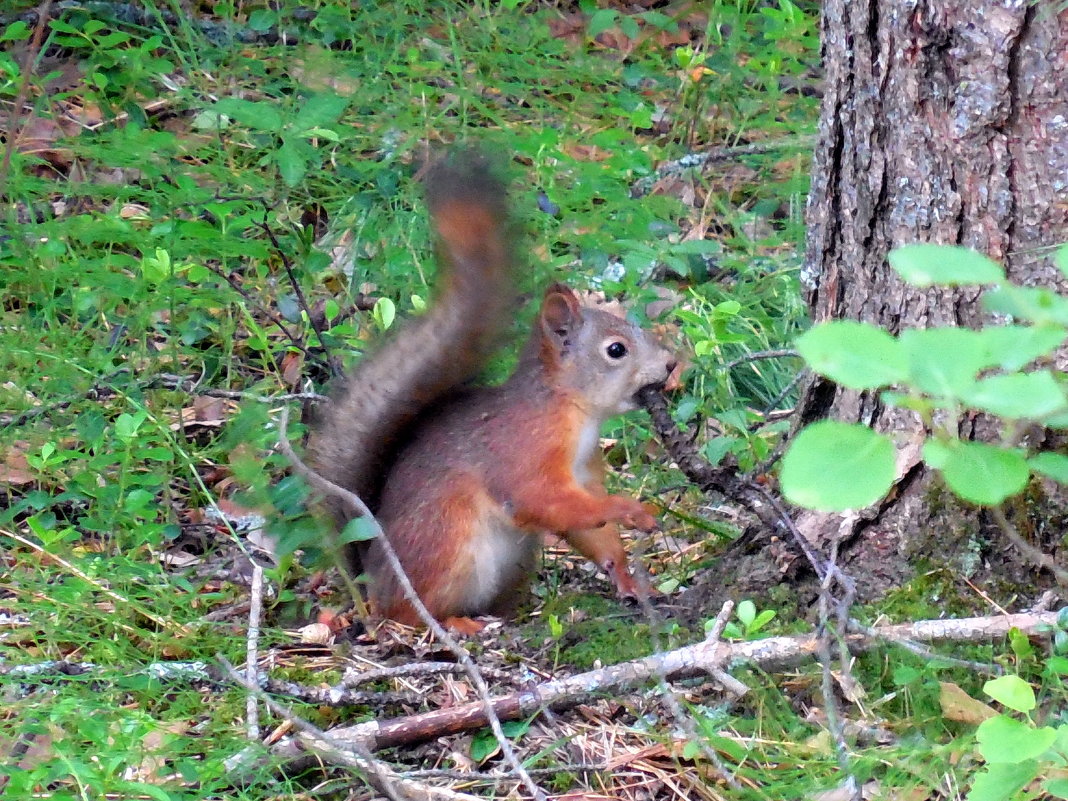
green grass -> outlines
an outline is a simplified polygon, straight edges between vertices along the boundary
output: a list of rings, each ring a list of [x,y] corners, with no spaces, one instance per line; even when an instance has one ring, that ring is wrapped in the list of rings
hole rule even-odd
[[[794,378],[797,360],[731,361],[788,344],[805,319],[797,280],[808,164],[806,136],[814,131],[815,3],[707,2],[706,22],[694,23],[691,6],[669,6],[641,17],[579,3],[583,18],[551,3],[339,3],[306,3],[313,15],[297,15],[297,3],[218,13],[246,33],[281,23],[295,43],[232,43],[210,37],[190,20],[169,28],[153,19],[112,22],[100,11],[67,11],[48,39],[28,93],[36,118],[83,121],[13,154],[0,215],[0,405],[10,422],[0,427],[0,613],[17,622],[0,628],[0,668],[61,659],[95,664],[89,676],[22,681],[0,671],[0,743],[38,736],[4,791],[14,798],[47,788],[56,798],[146,794],[154,798],[283,797],[308,789],[265,770],[237,789],[224,760],[244,749],[244,694],[222,686],[151,678],[141,668],[153,662],[244,658],[243,619],[207,622],[204,615],[248,597],[233,568],[245,541],[207,514],[219,499],[276,513],[274,530],[301,555],[272,572],[263,647],[292,642],[283,629],[345,604],[342,595],[313,590],[322,534],[302,510],[302,491],[273,449],[281,401],[217,401],[193,414],[199,389],[242,390],[264,398],[325,385],[331,376],[325,349],[348,361],[380,332],[369,313],[344,314],[358,291],[391,299],[405,316],[427,297],[434,269],[414,168],[428,153],[459,141],[477,141],[511,161],[516,212],[526,230],[531,293],[553,278],[627,297],[639,319],[662,286],[682,299],[667,321],[694,351],[687,389],[675,406],[679,421],[711,416],[719,429],[705,453],[755,465],[773,448],[780,428],[754,426]],[[754,696],[732,710],[692,707],[698,726],[754,789],[742,797],[792,797],[836,783],[835,757],[802,715],[819,678],[806,669],[794,702],[777,678],[752,677]],[[939,672],[898,675],[870,656],[862,680],[906,734],[896,745],[858,744],[859,771],[895,788],[937,787],[967,747],[965,730],[946,726],[932,698]],[[646,652],[648,631],[594,603],[539,587],[547,615],[587,609],[587,616],[546,659],[583,668]],[[664,161],[712,148],[771,142],[767,153],[736,157],[637,199],[631,188]],[[613,424],[614,458],[651,491],[679,480],[646,452],[647,427],[639,414]],[[22,46],[0,54],[0,98],[8,108],[19,90]],[[620,48],[592,41],[590,25],[639,29]],[[300,307],[287,266],[314,309],[327,313],[321,340]],[[304,708],[300,711],[324,725],[368,714]],[[194,561],[186,571],[164,566],[161,554],[175,544]],[[643,722],[651,739],[667,737],[672,724]],[[5,36],[24,45],[31,31],[13,22]],[[522,634],[532,642],[550,637],[540,621]],[[695,526],[696,560],[710,534]],[[694,47],[679,47],[681,25]],[[678,564],[682,583],[695,568]],[[308,668],[286,664],[306,681]],[[344,260],[326,245],[346,246]]]

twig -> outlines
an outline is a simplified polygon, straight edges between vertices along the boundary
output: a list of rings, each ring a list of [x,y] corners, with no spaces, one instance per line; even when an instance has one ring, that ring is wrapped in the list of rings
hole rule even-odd
[[[258,679],[258,642],[260,631],[260,622],[262,610],[263,568],[254,560],[251,565],[253,569],[250,593],[250,606],[246,648],[246,681],[254,686]],[[252,741],[260,740],[260,733],[258,719],[258,708],[255,695],[249,693],[246,703],[246,723],[248,739]]]
[[[1004,674],[1004,668],[996,663],[992,663],[967,660],[936,653],[932,650],[913,641],[905,639],[884,640],[889,644],[898,646],[926,660],[943,662],[950,666],[972,671],[978,673],[997,676]],[[849,632],[860,633],[872,638],[882,639],[882,636],[877,629],[860,623],[854,619],[849,620]],[[1031,609],[1031,613],[1048,611],[1048,609],[1037,610]]]
[[[419,705],[425,702],[425,697],[417,693],[407,692],[382,692],[353,690],[337,686],[325,687],[311,687],[290,681],[268,678],[263,684],[264,690],[277,695],[285,695],[296,700],[315,705],[335,707],[356,705],[411,704]]]
[[[258,309],[275,325],[280,329],[293,346],[299,350],[308,360],[314,360],[313,356],[304,344],[302,340],[291,331],[279,314],[274,311],[251,296],[233,276],[225,272],[218,266],[205,262],[204,266],[216,275],[224,280],[249,304],[251,308]]]
[[[490,773],[480,773],[460,770],[435,768],[405,771],[399,775],[408,778],[444,778],[473,783],[498,783],[504,779],[514,779],[515,777],[511,772],[498,770]],[[531,775],[552,776],[561,773],[581,773],[604,772],[612,769],[608,763],[577,763],[555,765],[551,767],[531,768],[526,769]]]
[[[725,671],[750,664],[766,671],[791,669],[816,657],[820,639],[814,634],[773,637],[749,642],[725,643],[706,640],[671,651],[543,683],[519,692],[490,699],[498,718],[512,720],[529,717],[544,708],[563,710],[599,697],[616,695],[656,680],[662,673],[669,681],[711,674],[715,670]],[[873,636],[851,632],[842,639],[850,654],[859,654],[886,642],[916,641],[937,642],[980,642],[1005,637],[1013,627],[1030,636],[1040,635],[1057,620],[1054,612],[973,618],[931,620],[875,627]],[[401,718],[371,721],[331,730],[330,735],[340,743],[358,742],[370,751],[410,744],[486,726],[485,703],[479,701]],[[281,758],[300,758],[299,744],[283,739],[272,749]]]
[[[325,494],[332,495],[344,501],[353,514],[366,518],[373,525],[383,553],[406,599],[438,640],[451,651],[466,671],[480,698],[479,702],[485,721],[490,727],[501,748],[502,755],[536,801],[546,801],[546,795],[525,770],[501,727],[501,722],[496,712],[488,686],[468,652],[446,631],[425,606],[412,585],[391,543],[362,499],[354,493],[330,482],[305,465],[293,451],[287,437],[288,409],[283,408],[279,424],[279,448],[290,461],[294,471],[307,480],[312,487]]]
[[[421,662],[382,668],[378,668],[365,671],[347,670],[339,684],[334,687],[338,690],[350,689],[362,684],[403,677],[435,675],[463,672],[463,666],[453,662]],[[488,672],[484,667],[482,671],[484,675]]]
[[[780,404],[809,373],[807,368],[797,373],[777,395],[770,401],[765,406],[760,413],[761,419],[749,426],[748,431],[755,432],[772,421],[771,416]],[[784,437],[779,444],[784,444],[787,440]],[[788,414],[793,414],[792,409]]]
[[[828,567],[821,581],[818,606],[819,620],[817,643],[817,655],[821,670],[821,686],[828,730],[831,736],[839,766],[845,777],[845,788],[855,801],[861,801],[861,786],[857,780],[851,764],[848,746],[845,739],[843,719],[835,692],[831,648],[831,639],[835,631],[831,624],[831,610],[833,598],[832,585],[836,583],[837,542],[832,542]],[[847,669],[850,655],[846,649],[844,657],[838,660],[843,671]],[[839,642],[844,643],[844,636]]]
[[[768,350],[751,353],[733,360],[725,364],[717,366],[720,371],[728,371],[738,366],[760,360],[773,359],[799,356],[798,352],[793,349],[779,349],[775,350]]]
[[[121,367],[96,380],[88,389],[83,392],[52,403],[36,407],[21,413],[6,421],[0,416],[0,425],[19,427],[38,417],[66,409],[76,400],[83,398],[92,398],[94,394],[104,387],[107,382],[119,375],[130,371],[130,367]]]
[[[689,741],[699,748],[706,759],[733,790],[742,791],[740,783],[724,762],[697,730],[691,715],[686,713],[663,671],[658,671],[657,676],[658,689],[676,724],[682,729]],[[664,651],[660,634],[663,625],[663,621],[646,596],[639,596],[638,600],[649,623],[656,652]],[[730,696],[739,697],[748,691],[748,687],[719,668],[708,671]],[[718,643],[734,608],[733,601],[728,600],[723,605],[705,642]]]
[[[240,390],[230,390],[218,388],[199,388],[196,378],[167,373],[163,373],[150,378],[141,385],[146,388],[157,387],[185,392],[196,395],[235,400],[248,400],[266,404],[274,404],[293,401],[302,401],[322,402],[328,399],[327,395],[311,392],[287,393],[268,395]]]
[[[305,742],[317,752],[333,761],[358,770],[370,785],[387,796],[393,801],[433,801],[437,799],[452,799],[456,801],[482,801],[476,797],[441,788],[429,787],[401,777],[358,743],[341,743],[327,733],[305,720],[272,699],[254,683],[246,683],[245,678],[221,654],[217,658],[231,678],[242,686],[274,712],[289,721],[302,733]]]
[[[265,200],[263,202],[264,219],[257,224],[266,233],[287,274],[289,281],[296,295],[300,308],[306,313],[309,323],[315,332],[320,343],[325,347],[322,322],[312,312],[302,288],[293,270],[292,262],[282,248],[273,230],[267,222],[267,216],[270,210]],[[327,353],[327,362],[332,374],[338,377],[342,372],[340,362],[333,354]]]
[[[758,155],[779,150],[810,147],[815,137],[803,136],[785,140],[753,143],[744,145],[715,147],[700,153],[689,153],[682,157],[662,164],[650,175],[642,177],[632,184],[631,196],[637,198],[646,195],[658,181],[670,176],[679,175],[689,170],[705,168],[713,164],[725,162],[752,155]]]
[[[1001,505],[990,508],[991,515],[1005,536],[1033,566],[1046,568],[1053,574],[1058,584],[1068,588],[1068,570],[1059,567],[1052,557],[1026,541],[1007,517]]]
[[[13,153],[17,142],[23,133],[23,126],[16,125],[15,119],[21,112],[28,96],[30,77],[33,73],[45,30],[48,26],[49,16],[53,0],[44,0],[37,9],[37,19],[32,38],[21,67],[22,71],[21,79],[14,102],[8,127],[7,140],[0,168],[0,198],[12,199],[7,193],[8,180]]]

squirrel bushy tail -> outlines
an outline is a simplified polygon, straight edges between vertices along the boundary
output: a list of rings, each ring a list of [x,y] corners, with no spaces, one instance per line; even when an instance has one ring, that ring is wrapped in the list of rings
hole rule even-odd
[[[428,171],[425,191],[438,251],[437,297],[424,315],[412,319],[363,360],[335,394],[315,426],[309,444],[312,465],[324,478],[359,495],[374,513],[391,461],[419,416],[479,373],[497,346],[517,297],[517,261],[512,243],[504,185],[481,156],[466,151],[442,160]],[[340,526],[356,515],[343,500],[331,496],[325,503]]]

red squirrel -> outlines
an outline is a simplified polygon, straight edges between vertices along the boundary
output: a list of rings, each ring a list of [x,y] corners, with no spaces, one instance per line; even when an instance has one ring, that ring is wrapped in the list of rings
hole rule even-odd
[[[675,359],[643,329],[607,311],[584,306],[573,291],[560,283],[547,288],[530,337],[510,378],[498,387],[467,386],[492,353],[515,310],[520,260],[516,257],[504,186],[478,157],[467,154],[443,160],[428,172],[426,194],[439,257],[438,296],[429,308],[362,361],[313,427],[310,448],[313,466],[323,477],[360,495],[377,518],[424,604],[435,618],[463,634],[483,627],[472,616],[510,612],[533,571],[543,532],[557,533],[606,572],[622,596],[636,597],[640,591],[630,571],[617,526],[653,531],[657,521],[637,499],[605,492],[598,432],[607,417],[635,408],[635,393],[646,386],[663,383],[675,367]],[[370,602],[375,614],[407,624],[420,624],[374,539],[360,548],[359,562],[370,578]],[[326,500],[339,525],[353,516],[338,498]]]

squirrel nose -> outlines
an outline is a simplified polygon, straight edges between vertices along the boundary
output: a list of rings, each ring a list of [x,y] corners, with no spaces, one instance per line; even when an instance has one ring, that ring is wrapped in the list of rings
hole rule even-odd
[[[678,364],[678,360],[670,360],[666,365],[666,370],[669,375],[675,370]]]

